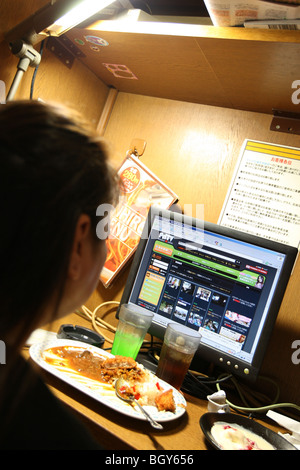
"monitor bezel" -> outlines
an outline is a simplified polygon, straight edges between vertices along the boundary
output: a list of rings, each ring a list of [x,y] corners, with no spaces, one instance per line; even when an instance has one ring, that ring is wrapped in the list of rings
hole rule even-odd
[[[201,221],[201,227],[205,230],[227,237],[258,246],[284,254],[286,257],[278,281],[277,286],[270,305],[267,317],[262,329],[261,335],[261,339],[257,347],[251,364],[233,356],[222,352],[200,342],[200,344],[194,359],[193,363],[197,368],[197,363],[202,365],[203,361],[209,364],[213,364],[222,370],[234,375],[241,377],[247,381],[251,382],[255,382],[259,373],[282,302],[297,256],[298,252],[297,248],[223,226],[205,221]],[[147,244],[154,218],[157,215],[168,218],[177,222],[184,222],[194,227],[199,227],[199,220],[181,213],[171,211],[152,206],[149,210],[140,241],[137,247],[116,315],[118,319],[120,307],[124,303],[128,303],[130,296],[145,248]],[[159,339],[163,339],[166,327],[153,320],[148,332],[151,335]]]

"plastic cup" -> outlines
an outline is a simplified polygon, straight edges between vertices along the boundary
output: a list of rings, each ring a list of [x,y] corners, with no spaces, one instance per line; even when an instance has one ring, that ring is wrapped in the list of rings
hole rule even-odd
[[[199,345],[201,336],[199,332],[179,324],[169,323],[164,336],[164,340],[156,373],[157,376],[175,388],[179,390],[183,382],[185,376],[189,368],[190,364]]]
[[[120,309],[119,316],[119,320],[111,352],[114,355],[119,355],[129,357],[136,358],[147,332],[151,324],[153,316],[153,313],[147,310],[131,304],[123,304]]]

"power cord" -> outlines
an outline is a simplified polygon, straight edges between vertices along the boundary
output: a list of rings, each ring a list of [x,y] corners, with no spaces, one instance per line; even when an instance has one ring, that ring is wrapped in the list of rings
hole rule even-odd
[[[259,378],[272,384],[276,389],[274,398],[273,399],[258,391],[254,391],[245,385],[239,383],[234,376],[227,374],[220,374],[217,378],[204,375],[196,371],[189,370],[186,375],[181,390],[197,398],[208,400],[206,396],[221,390],[221,384],[229,385],[239,397],[243,405],[236,404],[226,399],[226,403],[234,410],[241,413],[254,414],[263,414],[270,410],[277,408],[292,408],[300,412],[300,406],[293,403],[278,403],[280,392],[279,388],[275,381],[265,376],[260,376]],[[83,305],[77,312],[90,320],[95,330],[104,337],[107,342],[112,344],[114,340],[103,334],[103,329],[115,334],[116,328],[99,317],[99,312],[103,307],[119,305],[118,301],[108,301],[99,305],[92,311]],[[158,364],[162,343],[153,341],[153,336],[150,341],[144,340],[141,348],[147,355],[152,363]]]
[[[119,305],[119,302],[115,301],[108,301],[99,305],[92,311],[85,306],[86,305],[81,306],[81,310],[77,310],[76,313],[88,318],[91,322],[96,332],[102,335],[108,343],[113,344],[113,339],[112,339],[103,333],[103,329],[108,331],[114,333],[116,332],[116,328],[110,324],[104,321],[98,314],[99,310],[106,306]]]
[[[196,398],[207,399],[207,395],[214,393],[216,390],[216,384],[223,382],[231,378],[231,375],[217,379],[213,377],[209,377],[199,373],[195,371],[189,370],[186,375],[181,388],[182,391],[196,397]],[[149,346],[146,350],[147,357],[149,358],[150,362],[156,365],[158,364],[161,350],[162,342],[154,342],[152,341]],[[147,343],[144,343],[143,347],[147,347]]]
[[[39,64],[35,67],[31,83],[30,96],[31,101],[33,98],[33,94],[35,82],[36,77],[37,73],[40,63],[37,63]],[[45,41],[44,39],[41,43],[40,52],[39,51],[40,57],[40,58],[42,57],[44,46]]]
[[[229,388],[234,389],[235,393],[239,396],[243,404],[242,406],[235,404],[227,399],[226,402],[230,407],[237,412],[243,413],[248,415],[257,413],[258,414],[266,413],[268,410],[278,408],[292,408],[300,412],[300,407],[292,403],[278,403],[280,391],[276,382],[270,378],[260,375],[260,379],[270,383],[275,387],[275,395],[273,399],[261,392],[251,389],[246,385],[240,384],[236,378],[230,374],[220,374],[217,378],[204,375],[196,371],[189,370],[186,375],[181,389],[184,392],[201,399],[207,400],[207,396],[221,390],[221,385],[225,383]],[[148,354],[152,362],[158,364],[160,349],[150,348]],[[264,405],[261,403],[268,403],[270,404]]]
[[[273,384],[276,388],[276,392],[274,398],[272,399],[260,392],[251,390],[245,385],[239,384],[235,377],[231,377],[231,383],[241,400],[243,405],[234,404],[226,398],[226,403],[233,409],[238,412],[249,414],[263,414],[267,413],[267,411],[279,408],[292,408],[295,410],[300,411],[300,406],[293,403],[285,402],[280,403],[278,400],[280,395],[280,391],[277,383],[273,380],[267,377],[263,376],[259,376],[259,380],[263,380]],[[220,383],[219,380],[216,386],[217,390],[221,390]],[[266,402],[268,404],[261,404]]]
[[[207,396],[212,394],[216,391],[216,387],[218,383],[223,382],[228,380],[233,376],[229,375],[219,379],[202,375],[194,371],[189,370],[186,375],[181,388],[183,391],[195,397],[207,400]]]

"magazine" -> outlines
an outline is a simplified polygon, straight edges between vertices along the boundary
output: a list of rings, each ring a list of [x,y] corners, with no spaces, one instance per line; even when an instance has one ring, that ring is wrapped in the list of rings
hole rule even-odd
[[[286,28],[280,28],[280,21],[300,19],[300,6],[298,0],[291,1],[283,3],[275,1],[275,2],[259,0],[246,0],[242,1],[230,0],[225,2],[221,2],[216,0],[204,0],[207,9],[214,26],[226,27],[231,26],[236,26],[257,27],[257,24],[251,22],[262,20],[276,20],[278,25],[278,29],[284,29]],[[297,29],[297,25],[290,22],[286,26],[287,29]],[[275,28],[274,23],[271,27]]]
[[[122,185],[119,203],[111,215],[110,230],[110,234],[107,240],[107,256],[105,264],[100,276],[100,279],[106,288],[109,286],[123,267],[133,254],[139,242],[147,215],[150,206],[154,205],[164,209],[169,209],[178,199],[177,195],[171,190],[137,158],[129,153],[121,165],[118,172]]]

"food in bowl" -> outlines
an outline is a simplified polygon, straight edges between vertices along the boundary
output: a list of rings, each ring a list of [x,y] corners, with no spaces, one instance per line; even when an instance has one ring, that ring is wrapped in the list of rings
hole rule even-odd
[[[263,438],[257,434],[237,424],[230,424],[223,422],[215,422],[211,429],[211,434],[215,442],[224,450],[275,450],[273,446]]]

